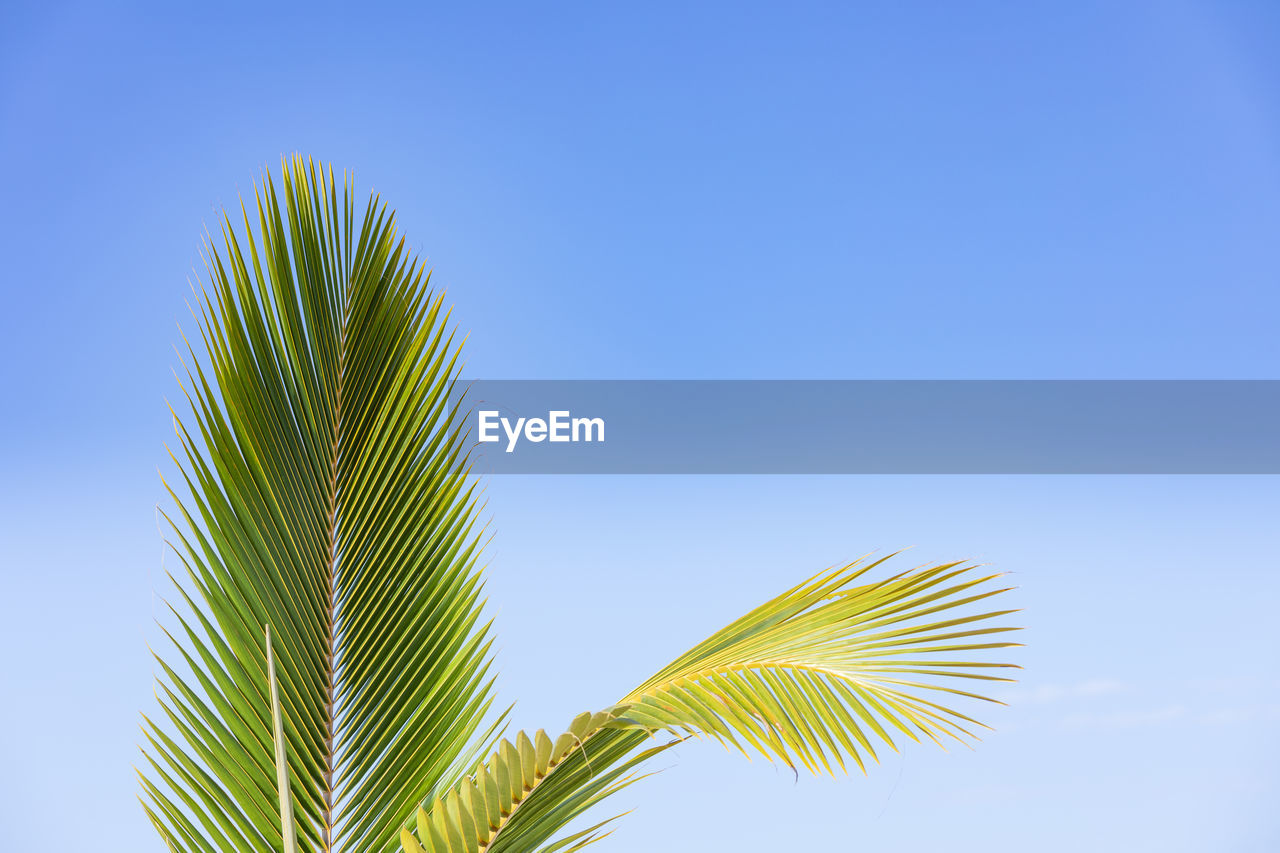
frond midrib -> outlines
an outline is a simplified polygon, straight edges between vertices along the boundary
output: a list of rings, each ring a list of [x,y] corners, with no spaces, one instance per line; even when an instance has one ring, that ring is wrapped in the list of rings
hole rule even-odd
[[[637,702],[677,688],[685,684],[694,684],[710,677],[732,673],[766,669],[810,672],[850,682],[860,683],[859,674],[867,674],[867,681],[884,680],[875,677],[876,673],[900,671],[896,668],[882,669],[880,664],[870,664],[860,667],[839,667],[797,660],[775,659],[763,659],[722,664],[678,675],[670,679],[642,690],[635,691],[620,701],[619,705]],[[1008,664],[986,664],[974,662],[951,662],[937,661],[934,666],[968,667],[973,666],[1002,667],[1013,666]],[[1016,645],[1011,643],[994,644],[994,646],[1005,647]]]
[[[336,763],[335,744],[336,718],[335,710],[337,633],[336,629],[338,597],[337,590],[338,534],[338,484],[342,437],[342,412],[349,301],[348,297],[344,301],[339,332],[337,373],[334,389],[332,441],[330,459],[329,518],[326,534],[328,549],[327,565],[326,651],[325,706],[324,735],[325,739],[323,807],[321,832],[324,852],[333,850],[334,776]]]

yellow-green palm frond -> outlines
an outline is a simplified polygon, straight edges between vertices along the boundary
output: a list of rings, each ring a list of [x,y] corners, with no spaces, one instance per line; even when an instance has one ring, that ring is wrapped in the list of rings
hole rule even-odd
[[[914,740],[973,737],[978,721],[941,703],[949,697],[983,699],[980,694],[945,683],[954,680],[1009,681],[993,673],[1013,664],[965,659],[966,655],[1019,645],[993,638],[1015,629],[990,623],[1011,610],[971,612],[969,607],[1007,590],[990,585],[999,575],[981,575],[975,567],[954,563],[912,570],[872,583],[857,583],[885,560],[857,562],[823,573],[762,605],[694,647],[626,696],[612,711],[623,721],[650,728],[705,735],[793,766],[796,760],[813,772],[846,769],[846,758],[865,770],[865,757],[877,759],[876,742],[895,748],[894,733]]]
[[[945,684],[952,678],[1009,681],[991,673],[1012,664],[954,659],[956,654],[982,653],[1018,645],[993,638],[1017,629],[991,623],[1012,612],[972,606],[1007,590],[990,583],[998,577],[958,563],[915,569],[869,583],[863,578],[885,560],[832,569],[770,600],[691,649],[610,708],[577,717],[567,733],[554,740],[541,732],[505,744],[454,788],[418,811],[417,836],[406,829],[402,840],[407,853],[530,853],[593,841],[593,830],[555,841],[555,834],[587,808],[631,780],[624,774],[678,740],[635,751],[655,734],[665,730],[681,736],[707,736],[795,767],[796,760],[813,772],[833,772],[849,759],[865,770],[865,756],[877,759],[876,742],[895,748],[894,733],[915,740],[967,739],[981,722],[932,698],[983,699],[982,695]]]

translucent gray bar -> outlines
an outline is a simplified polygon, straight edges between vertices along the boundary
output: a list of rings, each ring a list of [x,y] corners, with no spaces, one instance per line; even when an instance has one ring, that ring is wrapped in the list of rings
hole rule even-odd
[[[505,474],[1280,474],[1280,380],[1152,381],[1015,381],[459,380],[456,402],[465,409],[476,472]],[[579,419],[578,440],[551,441],[551,432],[572,439],[573,419]],[[480,412],[487,412],[488,439],[480,441]],[[603,421],[603,440],[596,440],[593,418]],[[508,434],[525,419],[513,445]]]

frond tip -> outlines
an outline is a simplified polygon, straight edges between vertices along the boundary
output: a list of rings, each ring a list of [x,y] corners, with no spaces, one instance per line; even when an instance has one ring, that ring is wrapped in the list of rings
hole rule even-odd
[[[896,750],[892,730],[915,741],[922,735],[941,745],[943,738],[975,738],[972,728],[984,726],[972,717],[925,697],[993,699],[941,683],[954,678],[991,682],[1012,680],[992,673],[1015,665],[953,658],[1021,644],[988,639],[1018,629],[993,625],[991,621],[1016,611],[955,612],[1008,590],[990,585],[1000,575],[977,575],[975,566],[952,563],[907,571],[873,583],[856,583],[885,559],[866,564],[860,561],[825,572],[767,602],[712,636],[669,665],[610,710],[622,721],[646,728],[709,736],[745,751],[754,751],[794,767],[796,759],[811,772],[834,772],[832,763],[844,770],[846,757],[865,771],[864,755],[877,760],[876,741]]]

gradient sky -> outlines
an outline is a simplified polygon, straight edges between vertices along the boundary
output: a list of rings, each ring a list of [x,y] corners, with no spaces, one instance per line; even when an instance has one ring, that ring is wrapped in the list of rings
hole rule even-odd
[[[161,850],[134,797],[138,710],[152,708],[150,657],[166,567],[156,520],[176,339],[203,230],[283,154],[299,150],[348,169],[397,208],[410,244],[429,257],[469,336],[467,375],[492,378],[1280,378],[1280,7],[1267,1],[709,5],[497,4],[281,8],[8,3],[0,14],[0,148],[6,168],[0,218],[4,302],[0,317],[0,692],[0,848],[39,851],[67,841],[109,851]],[[1280,676],[1275,665],[1280,486],[1275,477],[507,477],[486,486],[496,536],[489,554],[503,700],[518,699],[516,725],[558,727],[581,709],[608,704],[692,642],[792,582],[837,561],[914,544],[911,562],[971,557],[1015,574],[1029,646],[1016,657],[1027,670],[976,751],[905,750],[866,777],[814,782],[703,744],[681,746],[668,771],[618,797],[636,811],[599,850],[1063,850],[1268,851],[1280,848]]]

